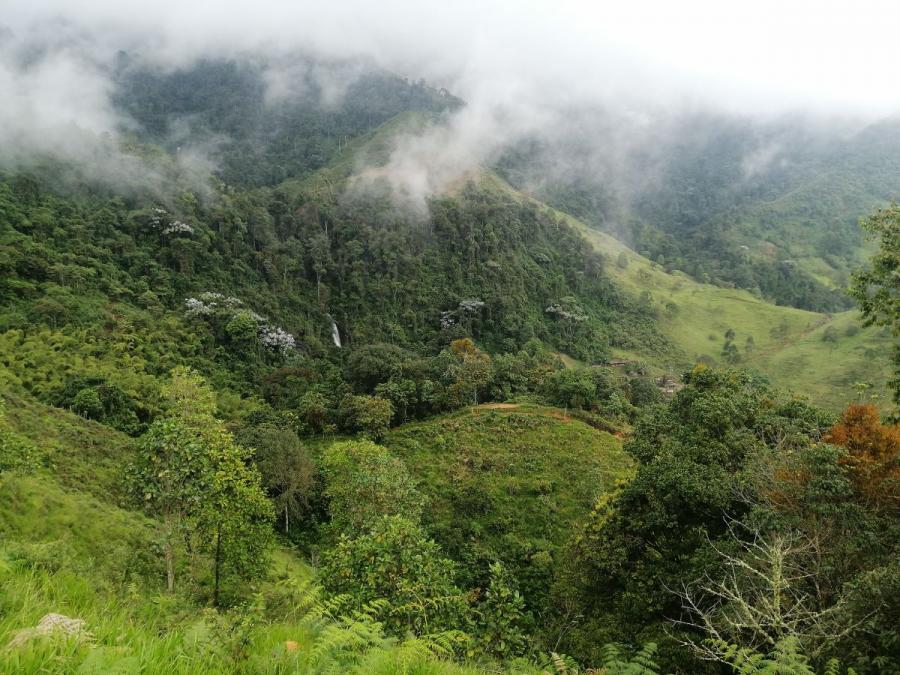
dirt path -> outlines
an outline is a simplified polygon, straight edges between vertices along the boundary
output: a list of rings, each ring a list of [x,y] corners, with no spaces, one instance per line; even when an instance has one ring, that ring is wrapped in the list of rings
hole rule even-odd
[[[480,410],[498,410],[500,409],[505,410],[516,409],[520,407],[519,404],[507,403],[491,403],[487,404],[482,404],[475,407],[475,409]]]

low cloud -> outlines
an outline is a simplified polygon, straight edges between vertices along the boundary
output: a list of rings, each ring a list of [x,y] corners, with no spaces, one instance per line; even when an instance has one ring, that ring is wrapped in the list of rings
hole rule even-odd
[[[252,57],[265,64],[266,104],[307,96],[309,85],[321,90],[323,105],[338,106],[346,89],[366,68],[377,67],[448,89],[468,103],[439,126],[430,126],[399,140],[385,167],[365,169],[389,182],[399,199],[420,210],[426,199],[525,138],[547,139],[543,180],[556,180],[574,171],[610,185],[624,195],[653,180],[654,146],[678,125],[671,121],[701,110],[766,122],[797,110],[812,118],[868,121],[900,111],[900,90],[890,86],[896,57],[892,30],[900,10],[890,2],[794,3],[788,8],[773,0],[741,6],[707,0],[679,3],[499,2],[371,2],[309,3],[162,0],[150,4],[133,0],[7,0],[0,22],[0,140],[6,167],[43,155],[92,166],[91,171],[122,177],[140,172],[118,149],[123,136],[136,126],[112,105],[112,78],[120,50],[162,70],[186,67],[199,58]],[[776,145],[763,145],[742,158],[745,174],[750,177],[781,157]],[[188,171],[210,167],[211,148],[186,148],[175,158]]]

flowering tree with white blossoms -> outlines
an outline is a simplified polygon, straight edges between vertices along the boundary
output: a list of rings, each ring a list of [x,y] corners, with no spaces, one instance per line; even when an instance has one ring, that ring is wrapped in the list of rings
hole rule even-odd
[[[246,308],[242,300],[216,292],[205,292],[196,297],[190,297],[185,300],[186,313],[187,317],[201,317],[228,328],[236,318],[242,318],[247,322],[255,325],[255,336],[261,346],[272,352],[286,356],[296,351],[296,338],[290,333],[282,328],[271,323],[268,319]]]

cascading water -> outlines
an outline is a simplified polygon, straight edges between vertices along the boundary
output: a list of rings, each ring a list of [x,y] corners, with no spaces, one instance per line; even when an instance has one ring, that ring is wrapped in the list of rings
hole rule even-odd
[[[332,336],[334,344],[338,348],[342,347],[340,332],[336,323],[333,318],[329,317],[331,321],[332,332]]]

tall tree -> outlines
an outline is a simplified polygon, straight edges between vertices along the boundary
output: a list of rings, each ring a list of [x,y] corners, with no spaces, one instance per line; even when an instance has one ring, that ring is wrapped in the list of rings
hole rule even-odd
[[[857,272],[854,276],[850,292],[858,302],[866,324],[889,327],[898,341],[893,352],[895,375],[891,383],[894,391],[894,401],[900,405],[900,205],[893,203],[888,207],[878,211],[861,224],[879,241],[879,250],[872,256],[869,267]]]
[[[271,536],[269,526],[274,514],[271,505],[262,489],[259,473],[249,462],[250,451],[239,446],[220,420],[214,416],[215,396],[201,376],[187,368],[176,368],[164,393],[168,412],[156,420],[140,441],[138,457],[129,470],[130,488],[151,514],[159,518],[166,566],[167,588],[171,593],[175,589],[176,546],[180,537],[195,539],[199,549],[213,554],[215,579],[214,598],[218,604],[222,569],[226,564],[242,577],[250,577],[260,573]]]

